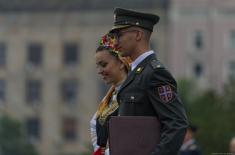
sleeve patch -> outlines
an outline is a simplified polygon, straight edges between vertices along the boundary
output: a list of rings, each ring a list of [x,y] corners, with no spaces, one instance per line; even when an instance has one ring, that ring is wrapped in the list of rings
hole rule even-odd
[[[159,92],[157,92],[161,101],[164,103],[167,103],[173,99],[173,93],[171,87],[172,86],[166,85],[162,86],[157,87],[157,91]]]

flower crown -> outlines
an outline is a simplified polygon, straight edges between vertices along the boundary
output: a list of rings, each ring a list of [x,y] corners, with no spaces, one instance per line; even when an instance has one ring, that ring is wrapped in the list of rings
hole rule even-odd
[[[118,50],[117,49],[117,40],[115,36],[115,35],[109,33],[109,34],[104,35],[101,39],[99,44],[102,46],[106,47],[111,50],[109,51],[111,52],[115,52],[113,53],[119,54]]]

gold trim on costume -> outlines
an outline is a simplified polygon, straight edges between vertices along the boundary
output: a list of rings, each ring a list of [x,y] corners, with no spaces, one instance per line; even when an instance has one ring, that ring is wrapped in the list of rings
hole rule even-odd
[[[99,117],[98,120],[101,125],[104,125],[105,121],[109,115],[113,113],[114,111],[118,109],[118,105],[119,106],[117,101],[115,100],[113,100],[111,104],[112,105],[107,105],[102,112]]]

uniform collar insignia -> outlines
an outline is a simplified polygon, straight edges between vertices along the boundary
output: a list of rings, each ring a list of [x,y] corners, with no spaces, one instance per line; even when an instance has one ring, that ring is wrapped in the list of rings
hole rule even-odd
[[[137,74],[141,73],[143,69],[143,67],[138,67],[136,71]]]

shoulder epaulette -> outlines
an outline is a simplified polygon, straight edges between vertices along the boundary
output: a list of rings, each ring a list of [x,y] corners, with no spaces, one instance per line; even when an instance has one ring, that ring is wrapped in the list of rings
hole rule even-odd
[[[151,67],[152,65],[153,69],[157,69],[164,68],[164,67],[161,62],[160,62],[157,60],[152,60],[151,63]]]

